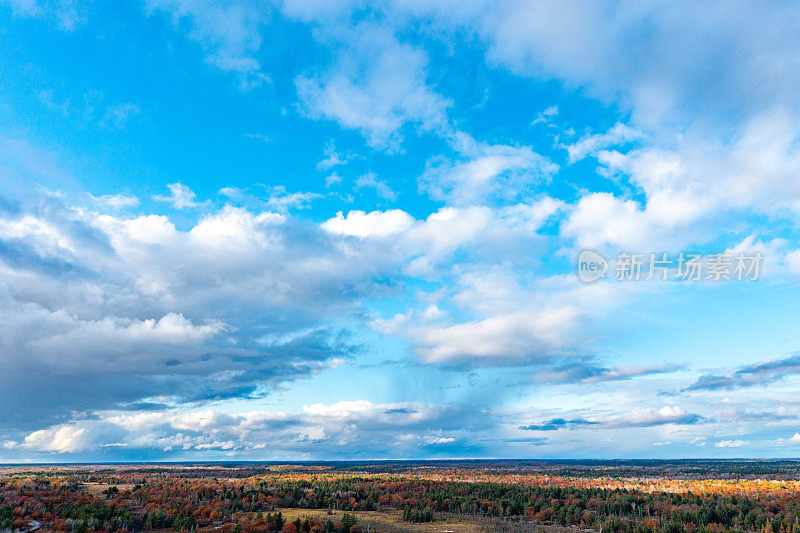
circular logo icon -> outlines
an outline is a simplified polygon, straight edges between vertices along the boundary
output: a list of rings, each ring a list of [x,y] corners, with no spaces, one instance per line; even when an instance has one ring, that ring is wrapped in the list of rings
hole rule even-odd
[[[577,272],[581,282],[590,283],[606,277],[608,269],[608,264],[605,258],[598,253],[592,250],[584,250],[578,255]]]

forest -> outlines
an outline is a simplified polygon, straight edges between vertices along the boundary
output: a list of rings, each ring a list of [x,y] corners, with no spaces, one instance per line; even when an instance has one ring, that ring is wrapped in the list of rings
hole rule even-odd
[[[457,523],[474,531],[587,530],[624,533],[643,532],[729,532],[800,533],[800,485],[797,462],[732,461],[700,463],[608,462],[487,462],[279,464],[85,465],[0,467],[0,530],[97,532],[102,531],[134,532],[151,530],[251,532],[328,532],[359,533],[369,524],[371,531],[443,531],[418,527]]]

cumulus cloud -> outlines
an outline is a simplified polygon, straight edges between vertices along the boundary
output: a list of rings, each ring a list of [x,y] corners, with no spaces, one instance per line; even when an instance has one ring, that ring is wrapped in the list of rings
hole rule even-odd
[[[724,139],[702,128],[689,129],[669,141],[659,141],[623,153],[613,150],[599,150],[597,157],[604,172],[628,183],[643,193],[644,201],[639,201],[604,192],[587,193],[579,201],[562,230],[565,237],[574,237],[581,247],[613,246],[630,249],[654,248],[671,249],[692,244],[708,242],[718,235],[718,228],[731,223],[743,214],[755,212],[770,216],[794,217],[800,207],[797,200],[799,193],[795,178],[800,168],[800,152],[797,147],[800,133],[786,113],[770,111],[753,117]]]
[[[795,432],[795,434],[787,439],[782,437],[775,440],[775,444],[779,446],[795,446],[800,444],[800,432]]]
[[[426,363],[495,365],[507,363],[546,362],[557,356],[570,354],[570,338],[578,322],[579,313],[574,309],[566,307],[538,312],[526,312],[497,315],[481,320],[466,322],[448,326],[432,326],[422,327],[410,333],[421,345],[415,350]]]
[[[529,204],[520,203],[496,211],[487,207],[445,208],[420,221],[399,210],[366,213],[355,211],[335,217],[316,227],[270,211],[255,212],[232,206],[210,211],[188,228],[180,229],[165,215],[119,216],[69,207],[54,197],[43,197],[38,203],[6,209],[0,217],[0,270],[3,282],[0,301],[4,314],[13,318],[0,326],[0,355],[12,380],[0,395],[5,427],[20,428],[62,419],[70,413],[148,404],[164,407],[169,404],[262,395],[284,382],[324,371],[330,361],[348,360],[358,349],[347,330],[330,324],[358,317],[360,300],[390,292],[392,277],[404,269],[415,269],[428,275],[435,271],[420,269],[420,257],[430,268],[448,261],[460,249],[495,258],[500,242],[513,243],[517,254],[521,242],[535,242],[539,226],[562,207],[560,203],[545,197]],[[428,305],[413,329],[424,360],[451,364],[473,356],[489,361],[523,361],[554,354],[552,324],[546,314],[519,316],[508,315],[476,320],[483,349],[464,347],[458,339],[459,324],[436,324],[448,316],[439,307]],[[16,400],[31,383],[37,383],[37,400],[20,406]],[[499,328],[510,336],[523,334],[523,341],[489,338],[506,320],[512,325]],[[198,202],[176,186],[180,206]],[[508,358],[500,353],[508,343],[516,347]]]
[[[270,212],[255,213],[229,206],[205,216],[187,230],[178,230],[166,216],[119,217],[70,208],[48,197],[43,204],[3,212],[0,218],[0,309],[9,319],[0,324],[0,360],[9,378],[0,395],[0,416],[5,427],[23,427],[90,408],[99,409],[160,397],[179,402],[263,394],[284,381],[310,375],[327,367],[327,361],[347,359],[357,350],[345,329],[328,325],[327,318],[344,319],[357,311],[359,298],[385,291],[385,282],[373,280],[374,270],[384,259],[362,255],[370,250],[341,249],[327,231],[302,225]],[[18,399],[34,383],[39,392],[35,401],[19,404]]]
[[[321,195],[275,189],[262,201],[227,188],[219,193],[248,206],[214,209],[179,182],[154,198],[184,211],[206,206],[201,217],[119,214],[137,203],[130,195],[104,195],[86,209],[63,205],[55,194],[26,205],[0,200],[0,315],[0,362],[9,377],[0,397],[3,449],[69,454],[118,449],[257,454],[269,440],[280,453],[337,456],[346,448],[401,456],[421,447],[448,449],[475,438],[466,431],[496,427],[481,407],[380,404],[361,399],[308,405],[300,412],[226,413],[200,410],[196,403],[263,395],[283,384],[350,361],[362,337],[348,330],[367,321],[381,334],[399,336],[436,373],[480,366],[524,366],[526,385],[563,383],[624,388],[631,379],[675,372],[681,364],[612,365],[597,350],[593,321],[638,289],[572,286],[566,276],[543,277],[539,262],[570,255],[568,246],[655,251],[714,241],[745,213],[794,220],[800,206],[798,132],[796,6],[751,7],[729,2],[696,3],[692,8],[642,4],[459,3],[445,1],[381,4],[363,14],[360,2],[284,2],[269,8],[244,1],[216,5],[200,0],[150,0],[145,6],[150,17],[165,16],[201,48],[209,66],[236,75],[245,90],[269,80],[260,60],[262,32],[274,16],[303,22],[332,59],[292,75],[303,115],[359,132],[373,148],[398,153],[411,133],[435,133],[442,152],[417,171],[419,192],[444,205],[416,218],[402,209],[342,211],[319,225],[289,216]],[[472,123],[467,115],[454,117],[447,81],[437,76],[430,60],[442,48],[456,53],[463,44],[484,52],[488,64],[541,80],[555,78],[583,95],[601,96],[618,116],[580,137],[562,129],[569,105],[547,108],[533,122],[559,131],[555,147],[566,149],[566,162],[596,166],[602,185],[569,183],[570,166],[563,171],[533,143],[497,139],[503,132],[483,131],[483,143],[459,128]],[[769,414],[786,425],[794,414],[722,409],[711,419],[692,407],[625,406],[622,392],[609,401],[607,412],[550,415],[511,424],[520,431],[599,430],[664,427],[663,432],[709,423],[747,424]],[[771,383],[798,373],[796,356],[703,375],[688,390],[703,393]],[[55,166],[37,159],[23,142],[0,138],[0,180],[9,186],[66,179]],[[360,303],[420,287],[438,296],[408,296],[408,309],[385,318]],[[354,180],[357,189],[386,203],[411,194],[369,172]],[[119,128],[140,111],[134,104],[120,104],[95,117]],[[330,142],[316,168],[327,173],[349,160]],[[53,17],[45,2],[12,2],[17,15]],[[577,191],[570,204],[542,193],[549,185]],[[66,9],[60,25],[68,30],[82,23],[82,10]],[[786,252],[779,242],[749,240],[740,246]],[[55,112],[71,113],[62,101],[45,92],[39,98]],[[544,223],[560,221],[550,242],[540,234]],[[745,446],[746,440],[720,440],[717,447]],[[796,251],[785,256],[790,269],[800,264]],[[524,446],[545,444],[539,437],[521,438]],[[494,442],[512,443],[514,436],[503,432]],[[327,185],[341,181],[334,172]]]
[[[344,401],[332,404],[314,404],[304,406],[301,412],[269,411],[251,411],[227,413],[205,409],[185,410],[166,410],[155,412],[98,412],[92,418],[56,425],[29,433],[19,442],[13,442],[14,447],[33,452],[76,454],[83,452],[103,453],[105,457],[123,456],[132,452],[157,450],[164,456],[192,457],[235,452],[241,457],[255,456],[279,458],[303,456],[349,457],[358,454],[380,453],[388,457],[405,457],[418,453],[417,447],[449,445],[475,431],[488,432],[497,426],[488,413],[458,405],[445,406],[416,403],[377,404],[366,401]]]
[[[657,410],[638,410],[633,412],[629,415],[615,418],[606,422],[606,426],[614,428],[633,427],[649,427],[667,424],[688,425],[693,425],[701,422],[705,419],[698,414],[688,412],[683,408],[676,406],[664,406]]]
[[[619,196],[587,195],[565,234],[594,247],[607,242],[618,247],[658,241],[670,246],[711,239],[702,222],[722,210],[755,207],[770,211],[775,204],[796,211],[791,177],[796,175],[796,101],[787,97],[798,66],[784,51],[792,48],[788,21],[800,18],[797,8],[781,7],[759,11],[758,16],[726,3],[696,5],[697,19],[686,25],[684,11],[665,6],[573,6],[563,10],[550,3],[489,5],[482,2],[461,9],[456,17],[448,1],[420,5],[390,4],[374,8],[374,20],[352,23],[358,2],[337,2],[335,7],[298,7],[293,1],[280,5],[283,15],[315,26],[314,38],[324,46],[337,50],[337,60],[327,69],[301,75],[295,80],[305,112],[311,117],[334,119],[347,128],[359,129],[373,146],[397,148],[405,123],[436,131],[452,143],[459,156],[431,158],[419,184],[433,198],[468,204],[485,195],[516,196],[554,173],[554,164],[523,147],[481,145],[454,131],[446,116],[447,102],[428,80],[427,52],[397,38],[409,22],[431,21],[430,37],[447,41],[459,34],[477,38],[484,46],[487,61],[526,76],[554,76],[622,102],[634,111],[629,122],[619,122],[604,133],[589,134],[566,147],[573,162],[590,154],[596,156],[607,173],[622,173],[646,194],[640,204]],[[201,15],[204,5],[191,2],[151,2],[150,10],[165,10],[194,22],[193,35],[220,48],[253,51],[260,45],[259,28],[267,21],[248,4],[220,8],[222,16]],[[649,145],[623,153],[610,148],[646,137]],[[765,41],[758,27],[777,27]],[[339,164],[339,159],[328,157],[322,165]],[[707,35],[713,35],[715,46],[708,47]],[[721,137],[712,127],[723,126]]]
[[[475,265],[463,260],[454,275],[464,288],[454,293],[451,302],[476,318],[456,321],[438,306],[427,303],[420,309],[372,321],[373,327],[383,332],[401,336],[414,342],[415,351],[423,362],[453,366],[469,365],[490,366],[552,364],[559,357],[573,358],[580,350],[581,342],[575,340],[574,331],[584,313],[575,303],[580,299],[564,298],[556,301],[537,293],[537,289],[521,287],[513,277],[498,277],[493,269],[484,272],[483,262],[512,261],[516,263],[530,262],[539,236],[537,232],[545,222],[563,207],[560,202],[545,197],[528,204],[521,203],[497,209],[487,207],[443,208],[423,220],[415,220],[401,210],[367,213],[352,210],[347,216],[341,213],[323,223],[322,227],[332,233],[366,238],[396,258],[405,275],[427,279],[439,279],[456,253],[469,256]],[[574,379],[623,379],[669,369],[654,368],[595,369],[591,376],[585,372]],[[564,367],[557,370],[566,376]]]
[[[608,166],[625,171],[653,200],[670,198],[683,204],[696,204],[706,208],[738,209],[751,207],[769,212],[777,206],[796,211],[797,183],[791,179],[800,167],[800,151],[797,147],[798,132],[790,119],[781,111],[769,111],[753,117],[727,142],[718,139],[704,131],[691,130],[674,142],[657,147],[640,148],[620,157],[609,158]]]
[[[386,251],[391,251],[400,263],[405,262],[405,273],[414,276],[426,277],[435,273],[436,267],[452,258],[453,254],[459,251],[468,251],[483,259],[496,260],[509,254],[520,260],[541,237],[537,232],[549,220],[564,208],[564,203],[546,196],[496,209],[485,206],[473,206],[464,208],[444,207],[432,213],[423,220],[416,220],[403,210],[395,209],[367,213],[357,210],[341,213],[323,222],[322,228],[331,233],[350,236],[383,238],[393,236],[390,241],[382,240]]]
[[[673,249],[683,243],[692,242],[694,234],[689,228],[690,223],[696,220],[697,212],[692,205],[671,204],[665,201],[662,205],[655,201],[650,201],[643,207],[638,201],[622,199],[610,193],[591,193],[582,197],[571,212],[568,219],[561,227],[562,236],[566,238],[574,238],[578,247],[584,249],[602,249],[608,247],[633,251],[659,249]]]
[[[76,423],[58,425],[49,428],[35,431],[25,436],[22,446],[28,449],[37,451],[63,453],[74,453],[94,447],[98,445],[98,439],[109,436],[102,426],[92,422],[80,422]]]
[[[356,210],[348,212],[346,217],[339,211],[335,217],[323,222],[322,227],[329,232],[360,237],[368,237],[372,236],[383,237],[405,231],[413,224],[414,220],[409,214],[398,209],[383,212],[375,211],[368,213]]]

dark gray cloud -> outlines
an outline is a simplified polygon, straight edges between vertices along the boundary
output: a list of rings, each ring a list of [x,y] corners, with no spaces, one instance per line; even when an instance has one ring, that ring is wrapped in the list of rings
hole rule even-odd
[[[57,198],[45,194],[19,206],[10,203],[0,214],[3,236],[0,240],[0,316],[0,359],[4,382],[0,390],[0,428],[11,430],[40,427],[89,411],[113,408],[138,409],[140,404],[170,404],[265,395],[283,382],[310,376],[326,368],[330,360],[352,358],[360,349],[347,325],[360,317],[359,303],[362,298],[392,292],[392,279],[384,274],[380,264],[391,260],[371,256],[371,250],[340,249],[336,239],[317,227],[270,214],[261,215],[230,207],[209,214],[188,230],[177,230],[165,216],[117,218],[68,207]]]
[[[540,383],[568,384],[573,383],[596,383],[612,381],[622,381],[648,375],[672,373],[684,369],[684,365],[668,363],[649,365],[634,365],[610,367],[599,364],[595,358],[585,357],[583,358],[575,358],[567,364],[560,365],[538,369],[533,376],[533,382]]]
[[[87,277],[93,274],[90,270],[61,258],[43,256],[30,244],[20,239],[0,239],[0,261],[15,269],[33,271],[54,276],[80,276]]]
[[[105,332],[92,327],[81,327],[64,335],[39,338],[29,342],[17,338],[14,342],[20,351],[13,352],[3,349],[4,375],[7,380],[0,395],[0,426],[10,429],[24,429],[59,420],[85,411],[115,408],[140,411],[145,403],[150,409],[165,402],[189,403],[229,398],[262,396],[286,381],[310,376],[324,368],[330,358],[351,358],[357,347],[349,343],[344,333],[322,329],[305,334],[285,344],[256,350],[213,345],[213,339],[186,340],[179,343],[150,338],[143,340],[132,339],[130,330],[142,324],[134,323],[125,328],[112,328]],[[163,319],[152,328],[157,331]],[[30,334],[29,330],[23,329],[20,334]],[[148,398],[162,398],[160,403]],[[157,336],[156,331],[145,335]],[[194,328],[186,323],[183,327]]]
[[[607,422],[606,426],[612,428],[639,427],[651,427],[669,424],[684,425],[693,425],[705,422],[706,418],[698,414],[694,413],[663,414],[659,413],[658,416],[640,418],[634,417],[623,417]]]
[[[686,389],[687,391],[700,390],[710,390],[733,389],[743,387],[764,385],[782,380],[791,375],[800,374],[800,355],[795,355],[787,358],[769,361],[743,366],[729,374],[719,374],[711,373],[701,376],[696,382]]]
[[[573,429],[579,427],[597,424],[597,422],[593,422],[582,418],[570,419],[558,418],[554,418],[540,424],[532,424],[524,426],[520,426],[520,429],[535,431],[552,431],[560,429]]]
[[[389,409],[385,411],[385,414],[412,414],[418,412],[418,411],[414,409],[402,408],[395,408],[393,409]]]
[[[553,418],[537,423],[520,426],[520,429],[532,431],[555,431],[561,429],[571,430],[586,429],[616,429],[660,426],[669,424],[682,425],[694,425],[709,421],[699,414],[688,412],[681,407],[665,406],[658,410],[637,410],[628,414],[611,416],[596,417]]]

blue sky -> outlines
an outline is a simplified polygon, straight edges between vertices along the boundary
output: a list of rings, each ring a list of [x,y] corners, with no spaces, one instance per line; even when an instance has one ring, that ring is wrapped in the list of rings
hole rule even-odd
[[[799,129],[800,9],[791,3],[701,2],[690,8],[639,2],[337,2],[159,0],[111,2],[0,1],[0,390],[0,461],[251,460],[489,457],[795,457],[800,451],[800,356]],[[708,269],[713,254],[763,258],[757,280],[679,280],[619,281],[613,276],[620,253],[701,254]],[[588,284],[579,279],[575,266],[582,250],[592,250],[610,261],[608,276]]]

